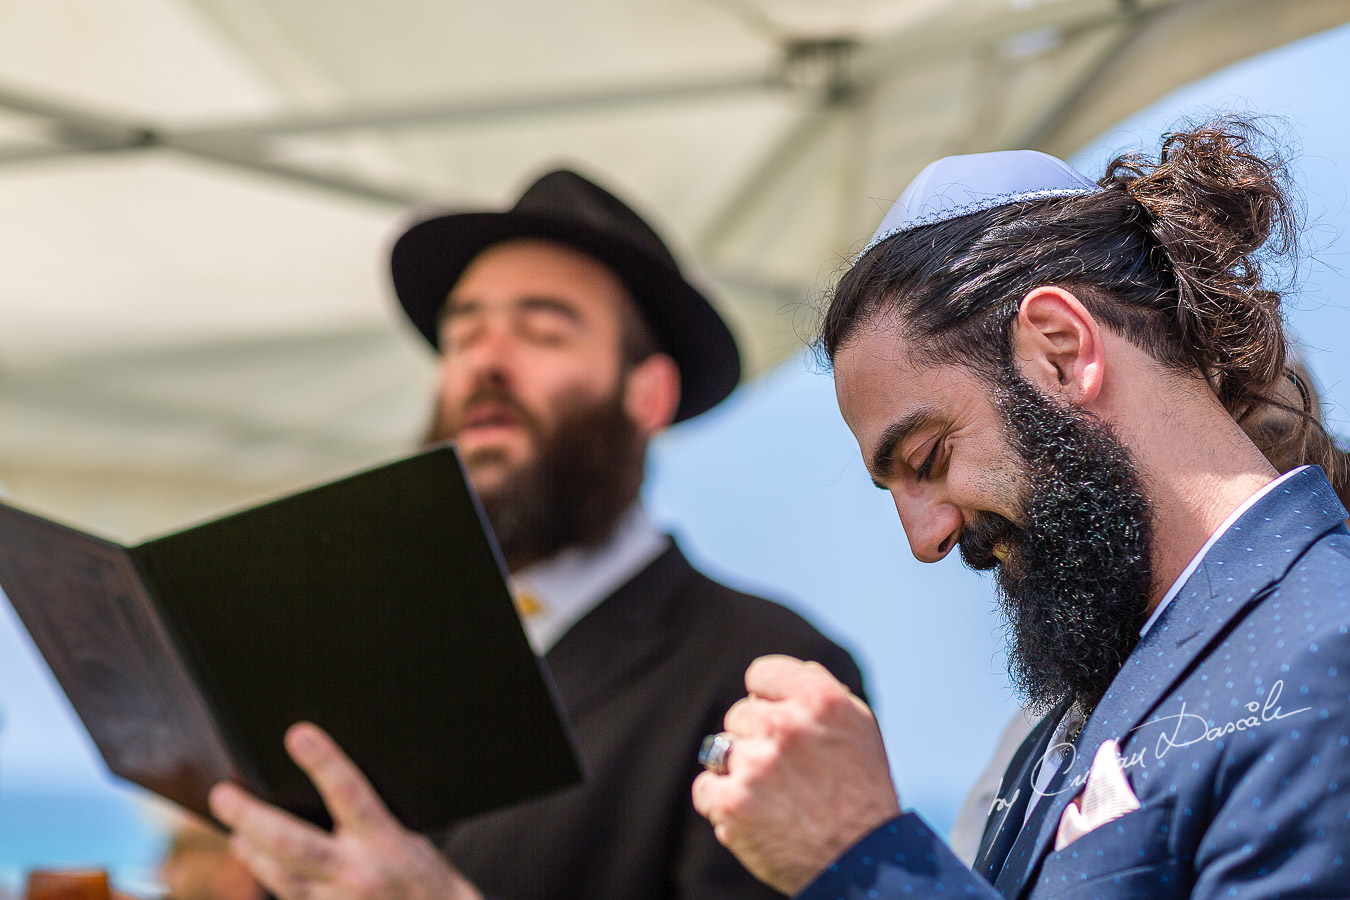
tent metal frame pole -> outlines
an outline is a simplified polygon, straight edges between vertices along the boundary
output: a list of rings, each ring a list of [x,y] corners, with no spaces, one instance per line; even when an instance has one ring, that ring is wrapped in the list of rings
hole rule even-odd
[[[325,172],[270,159],[261,142],[254,151],[238,140],[230,141],[223,135],[210,139],[117,120],[0,87],[0,107],[43,119],[53,127],[52,147],[0,147],[0,165],[63,159],[74,156],[156,149],[172,150],[191,156],[358,197],[399,206],[415,205],[427,199],[416,192],[373,183],[338,173]]]
[[[839,97],[867,91],[894,73],[920,67],[956,49],[973,45],[994,45],[1018,35],[1047,28],[1081,31],[1109,27],[1166,10],[1191,0],[1065,0],[1059,3],[1035,6],[1006,15],[994,21],[900,31],[888,37],[856,46],[842,63],[843,92],[822,92],[797,122],[786,130],[739,184],[704,227],[695,243],[699,251],[711,257],[762,197],[772,192],[776,182],[821,133],[833,126],[833,111],[839,104]]]
[[[303,113],[272,119],[229,123],[173,132],[176,136],[195,138],[279,137],[377,129],[440,128],[496,120],[562,113],[602,111],[658,103],[683,102],[777,90],[789,87],[778,75],[759,72],[612,88],[604,87],[500,97],[481,100],[436,100],[418,104],[348,109],[325,113]]]
[[[382,109],[360,109],[187,129],[164,129],[118,120],[0,87],[0,107],[35,116],[56,126],[51,147],[0,147],[0,165],[70,157],[76,155],[165,148],[229,165],[395,205],[414,205],[429,199],[416,191],[377,184],[349,176],[276,161],[266,150],[268,138],[375,129],[437,127],[552,113],[595,111],[661,102],[678,102],[788,88],[780,73],[755,73],[617,88],[604,88],[468,102],[438,102]]]
[[[992,21],[961,22],[920,29],[904,29],[891,36],[861,45],[854,61],[855,77],[862,82],[872,82],[895,72],[926,65],[955,51],[996,45],[1023,34],[1050,29],[1065,31],[1093,30],[1120,24],[1141,15],[1193,2],[1188,0],[1062,0],[1058,3],[1040,4],[1007,14]]]
[[[344,193],[350,196],[400,207],[408,207],[427,202],[430,198],[422,192],[377,183],[342,174],[282,162],[269,158],[266,154],[231,148],[199,139],[185,140],[169,134],[163,141],[163,146],[187,155],[304,185]]]
[[[93,142],[76,145],[33,147],[22,146],[0,147],[0,166],[11,163],[21,163],[60,159],[65,157],[143,149],[143,145],[126,142],[110,142]]]
[[[65,103],[56,103],[25,92],[15,91],[0,86],[0,107],[42,119],[56,121],[77,131],[108,136],[124,133],[128,136],[142,130],[141,126],[131,125],[123,120],[82,109]]]
[[[1048,135],[1052,134],[1079,105],[1114,68],[1121,59],[1134,49],[1146,34],[1149,26],[1168,10],[1152,10],[1138,15],[1125,29],[1064,92],[1021,131],[1013,143],[1017,146],[1040,147]]]

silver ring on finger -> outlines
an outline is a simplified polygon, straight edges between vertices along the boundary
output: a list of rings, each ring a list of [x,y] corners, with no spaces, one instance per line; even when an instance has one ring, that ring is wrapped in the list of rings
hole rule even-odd
[[[718,775],[726,775],[728,771],[728,758],[734,742],[734,736],[727,732],[721,732],[716,734],[709,735],[703,739],[698,754],[698,761],[708,770]]]

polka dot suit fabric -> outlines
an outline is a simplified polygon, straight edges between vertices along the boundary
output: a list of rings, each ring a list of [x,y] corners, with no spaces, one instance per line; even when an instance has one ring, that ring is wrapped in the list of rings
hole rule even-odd
[[[799,895],[807,900],[888,900],[917,897],[1052,898],[1217,898],[1350,897],[1350,551],[1345,512],[1320,469],[1310,466],[1262,498],[1220,538],[1125,664],[1029,816],[992,816],[974,870],[966,869],[919,817],[909,812],[882,826],[840,858]],[[1123,769],[1142,806],[1055,852],[1052,839],[1066,805],[1082,790],[1095,748],[1111,738],[1121,742]],[[995,805],[1011,807],[1030,787],[1039,750],[1014,757]],[[1048,742],[1043,727],[1027,739]]]

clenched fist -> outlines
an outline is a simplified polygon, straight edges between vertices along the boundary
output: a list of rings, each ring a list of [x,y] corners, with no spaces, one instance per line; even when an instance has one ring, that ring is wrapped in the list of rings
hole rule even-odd
[[[726,762],[727,774],[701,773],[692,785],[695,808],[713,824],[716,835],[758,879],[785,893],[796,894],[855,842],[900,813],[878,725],[870,709],[821,665],[784,656],[766,656],[753,662],[744,677],[749,696],[737,702],[727,713],[723,724],[734,740]]]

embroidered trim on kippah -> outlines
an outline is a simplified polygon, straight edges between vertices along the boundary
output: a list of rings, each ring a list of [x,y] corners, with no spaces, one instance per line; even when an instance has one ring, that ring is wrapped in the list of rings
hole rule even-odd
[[[1060,188],[1010,192],[992,195],[962,205],[941,210],[908,221],[883,233],[878,233],[855,258],[855,262],[863,257],[878,244],[898,234],[1005,205],[1036,200],[1101,192],[1106,189],[1099,186],[1088,188]]]

